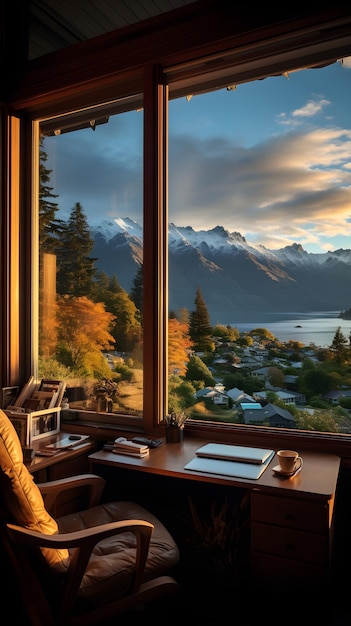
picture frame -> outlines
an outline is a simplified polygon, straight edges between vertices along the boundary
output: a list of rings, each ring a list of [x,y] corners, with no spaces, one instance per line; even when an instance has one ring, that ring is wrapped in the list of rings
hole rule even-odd
[[[29,445],[30,441],[29,422],[28,417],[25,413],[21,415],[20,413],[17,415],[11,415],[10,419],[16,431],[20,441],[22,447]]]
[[[0,407],[1,409],[5,409],[9,406],[13,405],[18,395],[19,391],[19,386],[9,386],[7,387],[2,387],[0,391]]]
[[[26,412],[22,409],[12,410],[10,406],[5,412],[14,426],[20,440],[22,446],[30,446],[34,441],[60,432],[60,417],[61,407],[54,407],[48,410],[46,409],[36,411]]]

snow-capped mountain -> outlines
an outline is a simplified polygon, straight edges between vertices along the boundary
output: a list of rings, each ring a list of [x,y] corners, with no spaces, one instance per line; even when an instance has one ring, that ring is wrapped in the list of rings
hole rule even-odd
[[[91,228],[94,234],[94,236],[98,235],[102,237],[107,241],[113,238],[117,234],[123,233],[133,235],[141,241],[143,236],[143,230],[141,225],[129,218],[113,218],[115,219],[105,220],[91,224]]]
[[[351,249],[316,254],[307,252],[297,243],[278,250],[270,250],[261,245],[251,244],[238,232],[230,232],[219,226],[209,230],[195,231],[191,226],[179,227],[170,223],[168,232],[169,244],[169,298],[170,310],[176,311],[183,307],[193,311],[196,288],[200,287],[213,323],[233,324],[245,321],[264,320],[275,314],[338,310],[346,310],[350,305],[351,275]],[[129,292],[138,268],[142,260],[142,226],[129,218],[116,218],[90,226],[95,243],[93,254],[98,259],[96,266],[110,275],[116,275],[121,286]]]

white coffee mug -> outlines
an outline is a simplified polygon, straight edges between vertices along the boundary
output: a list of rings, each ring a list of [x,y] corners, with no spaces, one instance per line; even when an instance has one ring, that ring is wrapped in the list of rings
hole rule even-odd
[[[302,467],[303,461],[301,457],[297,451],[291,450],[280,450],[277,452],[278,462],[279,460],[280,470],[284,473],[292,473],[298,469]]]

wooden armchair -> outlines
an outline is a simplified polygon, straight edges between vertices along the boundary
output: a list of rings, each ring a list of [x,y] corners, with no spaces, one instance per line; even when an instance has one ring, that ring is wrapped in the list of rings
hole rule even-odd
[[[179,561],[178,547],[164,525],[151,513],[136,503],[123,501],[100,503],[105,481],[101,477],[87,474],[36,485],[23,462],[22,451],[16,432],[7,416],[0,409],[0,491],[3,509],[1,519],[1,537],[17,581],[25,614],[32,626],[87,626],[100,623],[113,616],[162,597],[178,593],[178,584],[170,574]],[[83,489],[88,496],[88,505],[84,510],[55,519],[52,515],[58,497],[68,490],[74,497]]]

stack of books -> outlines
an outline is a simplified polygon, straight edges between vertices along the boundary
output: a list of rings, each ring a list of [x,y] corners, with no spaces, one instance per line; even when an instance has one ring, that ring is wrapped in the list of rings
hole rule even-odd
[[[110,449],[113,453],[118,454],[127,455],[140,458],[146,458],[149,454],[149,448],[147,445],[139,444],[121,437],[116,439],[110,447],[104,446],[105,449]]]

